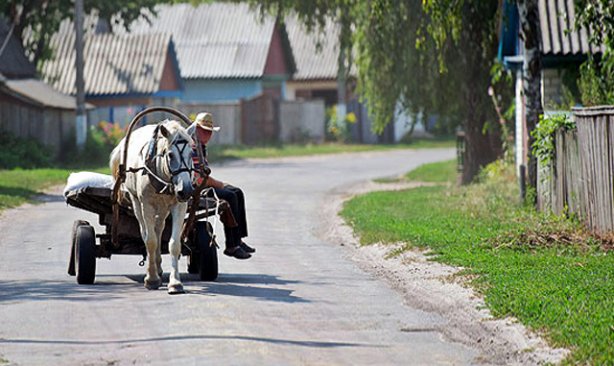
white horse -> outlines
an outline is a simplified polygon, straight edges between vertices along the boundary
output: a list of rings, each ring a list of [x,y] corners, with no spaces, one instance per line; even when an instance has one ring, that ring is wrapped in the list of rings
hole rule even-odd
[[[169,212],[172,216],[172,233],[169,244],[172,266],[168,287],[168,294],[184,293],[178,270],[178,262],[181,249],[181,230],[187,208],[187,201],[193,192],[192,181],[193,164],[191,156],[192,139],[178,122],[168,120],[156,125],[148,125],[135,130],[131,133],[125,165],[127,171],[124,186],[132,202],[134,212],[140,226],[141,235],[146,247],[148,260],[144,285],[148,290],[158,289],[162,283],[161,252],[161,237]],[[111,153],[110,165],[114,178],[118,180],[118,170],[125,143],[125,137]]]

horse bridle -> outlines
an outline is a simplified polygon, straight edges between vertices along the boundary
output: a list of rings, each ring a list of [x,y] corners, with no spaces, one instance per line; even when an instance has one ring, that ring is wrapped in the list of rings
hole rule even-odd
[[[141,168],[129,170],[134,171],[144,170],[144,174],[148,174],[152,184],[158,193],[171,195],[174,194],[174,187],[172,182],[172,178],[184,172],[192,173],[196,170],[188,163],[184,157],[185,148],[191,148],[189,142],[178,135],[168,144],[171,148],[167,148],[159,154],[157,152],[157,142],[159,135],[160,123],[155,129],[151,140],[149,144],[144,166]],[[163,157],[170,174],[170,179],[167,180],[159,176],[156,165],[156,160]],[[176,146],[179,151],[179,166],[173,167],[172,151],[172,146]]]

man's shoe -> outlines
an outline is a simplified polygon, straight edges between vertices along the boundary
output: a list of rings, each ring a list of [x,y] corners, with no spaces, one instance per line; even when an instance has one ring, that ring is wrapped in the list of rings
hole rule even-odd
[[[228,256],[233,257],[237,259],[248,259],[252,256],[251,255],[243,250],[240,246],[234,246],[236,247],[226,248],[223,253]]]
[[[246,242],[241,241],[240,245],[241,249],[247,253],[254,253],[256,250],[245,243]]]

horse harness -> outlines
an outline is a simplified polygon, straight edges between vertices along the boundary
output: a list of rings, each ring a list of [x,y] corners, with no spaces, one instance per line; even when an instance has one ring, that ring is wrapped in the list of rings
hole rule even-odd
[[[180,153],[178,159],[173,159],[173,154],[172,149],[167,149],[158,154],[157,149],[157,144],[158,136],[160,132],[161,124],[158,124],[154,130],[152,138],[147,146],[147,153],[143,167],[127,169],[127,172],[135,173],[141,171],[143,175],[147,174],[152,185],[158,194],[174,195],[174,186],[171,178],[184,172],[192,173],[196,170],[187,163],[183,156],[186,148],[191,148],[188,141],[184,139],[176,138],[169,145],[176,145]],[[171,179],[167,180],[161,177],[157,169],[157,161],[164,158],[170,173]],[[190,157],[187,161],[191,161]]]

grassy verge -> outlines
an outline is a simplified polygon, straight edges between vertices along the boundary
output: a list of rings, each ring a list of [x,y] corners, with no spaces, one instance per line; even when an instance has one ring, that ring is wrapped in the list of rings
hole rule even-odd
[[[41,194],[44,189],[54,185],[65,183],[67,178],[71,172],[82,170],[83,169],[34,169],[26,170],[16,169],[14,170],[0,170],[0,211],[4,209],[18,206],[31,200],[34,195]],[[108,173],[108,167],[93,169],[86,169],[104,173]]]
[[[477,275],[472,284],[484,294],[486,302],[496,316],[514,316],[533,329],[544,332],[554,345],[569,347],[574,351],[568,363],[614,364],[614,260],[614,252],[605,250],[602,242],[589,236],[580,224],[557,217],[540,214],[518,202],[513,174],[504,169],[490,169],[491,177],[482,183],[460,188],[450,186],[425,187],[399,192],[375,192],[355,198],[345,204],[342,214],[360,235],[362,244],[405,241],[407,249],[415,246],[431,250],[439,261],[467,268],[467,274]],[[441,168],[436,166],[425,167],[409,175],[416,180],[444,180],[442,171],[439,179],[430,175]],[[372,207],[378,207],[378,215],[372,215]]]
[[[385,144],[370,145],[364,144],[340,144],[336,143],[314,144],[289,144],[251,147],[245,146],[223,146],[212,144],[209,149],[209,156],[212,161],[227,159],[256,158],[269,158],[328,154],[373,151],[382,151],[398,149],[416,149],[439,148],[450,148],[454,147],[454,140],[447,138],[441,139],[423,139],[415,140],[410,143],[383,145]]]

